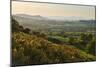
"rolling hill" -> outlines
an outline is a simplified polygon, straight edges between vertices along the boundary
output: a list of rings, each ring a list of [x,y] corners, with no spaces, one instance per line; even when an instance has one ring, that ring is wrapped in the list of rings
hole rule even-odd
[[[83,21],[83,17],[82,19],[77,17],[76,18],[76,19],[76,21],[74,17],[74,22],[72,18],[72,21],[70,16],[70,22],[67,17],[64,17],[64,20],[61,20],[59,18],[61,17],[56,17],[56,19],[50,19],[55,17],[51,16],[53,17],[46,17],[38,15],[32,16],[33,15],[19,14],[15,14],[17,15],[13,15],[13,18],[19,22],[19,24],[27,28],[30,28],[32,30],[39,30],[40,31],[41,30],[46,32],[49,31],[53,32],[51,31],[55,32],[53,31],[61,32],[63,30],[64,31],[71,32],[69,31],[83,32],[91,32],[89,31],[94,32],[95,32],[95,28],[96,24],[95,20],[89,20],[91,19],[86,20],[88,19],[84,20]],[[81,19],[79,20],[77,20],[77,19]],[[58,18],[59,20],[57,20]]]

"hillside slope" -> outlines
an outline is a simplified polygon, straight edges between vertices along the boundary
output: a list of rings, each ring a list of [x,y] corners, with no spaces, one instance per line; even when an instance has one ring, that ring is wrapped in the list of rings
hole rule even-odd
[[[59,63],[68,62],[72,62],[87,61],[91,61],[95,60],[95,57],[91,55],[87,54],[84,52],[72,46],[66,45],[55,44],[44,39],[40,37],[35,36],[37,35],[32,35],[26,34],[22,32],[18,32],[17,34],[15,31],[15,34],[14,32],[12,36],[13,40],[13,58],[14,64],[20,65],[29,64],[40,64],[55,63]]]
[[[83,51],[82,51],[75,47],[70,45],[56,44],[49,41],[45,38],[43,37],[37,36],[37,34],[24,33],[26,32],[24,30],[23,32],[23,27],[19,25],[17,21],[13,19],[12,22],[12,64],[15,65],[20,65],[35,64],[46,64],[63,63],[78,62],[92,61],[96,61],[94,60],[96,59],[95,56],[88,54]]]

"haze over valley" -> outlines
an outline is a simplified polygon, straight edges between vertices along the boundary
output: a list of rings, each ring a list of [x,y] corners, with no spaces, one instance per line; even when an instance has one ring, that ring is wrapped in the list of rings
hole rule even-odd
[[[31,29],[31,30],[35,30],[50,31],[59,31],[57,32],[61,31],[59,32],[64,31],[69,32],[73,31],[80,32],[95,32],[95,27],[96,23],[95,20],[89,18],[88,20],[88,18],[78,17],[68,17],[58,16],[54,17],[56,16],[46,17],[39,15],[35,15],[31,16],[33,15],[21,14],[15,14],[17,15],[13,15],[13,16],[19,23],[20,24],[24,26],[25,27],[27,27]]]

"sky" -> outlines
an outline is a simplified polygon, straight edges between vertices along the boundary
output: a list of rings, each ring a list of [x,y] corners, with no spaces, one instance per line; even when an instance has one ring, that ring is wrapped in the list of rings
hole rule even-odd
[[[49,16],[70,16],[81,17],[95,19],[95,7],[93,6],[84,6],[80,5],[82,6],[78,5],[71,5],[65,4],[67,5],[61,4],[57,4],[43,3],[28,2],[23,2],[13,1],[12,4],[12,14],[25,14],[34,15]]]

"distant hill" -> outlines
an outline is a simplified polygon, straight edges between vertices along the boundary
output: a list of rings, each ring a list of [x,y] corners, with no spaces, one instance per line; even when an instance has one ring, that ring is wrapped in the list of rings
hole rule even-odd
[[[24,17],[28,18],[37,19],[44,20],[42,19],[46,20],[46,19],[50,20],[63,21],[75,21],[84,20],[88,21],[89,20],[94,20],[90,18],[81,17],[71,16],[46,16],[34,15],[22,14],[16,14],[16,16]]]
[[[39,20],[43,20],[47,19],[39,15],[33,15],[35,16],[24,14],[17,14],[13,16],[15,16],[23,17],[24,18],[28,18],[26,19],[30,18],[28,19],[34,19],[35,21],[35,19]]]
[[[54,20],[58,21],[56,20],[61,21],[73,21],[86,20],[93,20],[90,18],[81,17],[71,16],[44,16],[47,18],[53,20]]]
[[[66,20],[60,20],[60,18],[61,17],[55,17],[59,19],[59,20],[55,19],[50,19],[54,17],[49,18],[51,17],[45,17],[38,15],[33,15],[35,16],[23,14],[15,14],[17,15],[13,15],[13,18],[19,22],[19,24],[25,26],[23,27],[27,27],[33,30],[44,30],[44,28],[46,32],[48,30],[49,31],[53,31],[51,30],[56,29],[57,30],[58,28],[58,31],[64,30],[65,31],[74,31],[81,32],[85,31],[83,32],[91,31],[95,31],[96,21],[94,20],[84,20],[82,19],[78,20],[76,18],[77,18],[79,17],[74,17],[73,16],[72,21],[70,16],[70,21],[66,19],[68,18],[64,17],[66,18],[62,17],[62,18]],[[77,20],[74,20],[73,22],[73,18],[74,19],[76,19]]]

